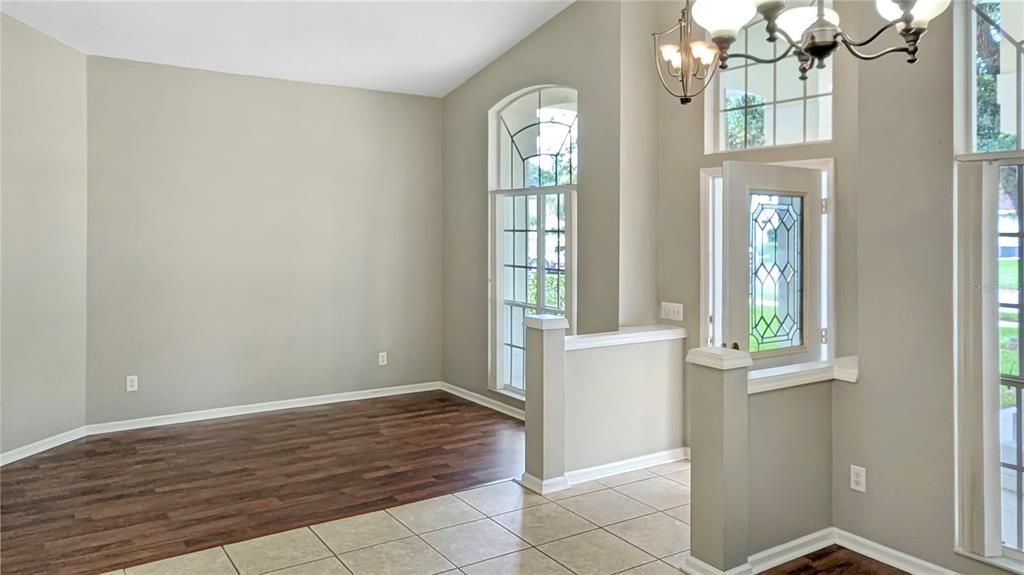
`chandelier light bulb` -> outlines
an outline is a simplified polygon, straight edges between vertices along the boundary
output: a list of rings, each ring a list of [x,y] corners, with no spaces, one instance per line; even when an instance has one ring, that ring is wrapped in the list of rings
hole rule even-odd
[[[666,62],[670,62],[678,55],[680,51],[680,47],[675,44],[663,44],[659,46],[662,57]]]
[[[693,5],[692,12],[694,21],[711,34],[712,38],[735,38],[739,30],[752,20],[756,13],[756,5],[754,0],[698,0]]]
[[[917,0],[911,9],[912,19],[912,27],[926,29],[930,21],[942,14],[950,6],[951,0]],[[884,20],[893,21],[902,18],[903,12],[894,0],[876,0],[876,9]]]
[[[793,41],[798,42],[800,41],[805,31],[817,20],[818,16],[817,8],[813,6],[804,6],[787,9],[778,16],[776,23],[779,29],[785,32]],[[840,20],[839,15],[835,10],[827,8],[823,11],[825,20],[838,27]]]
[[[706,42],[702,41],[694,41],[690,43],[690,49],[692,54],[695,59],[700,61],[702,65],[706,67],[712,65],[717,55],[717,50]]]

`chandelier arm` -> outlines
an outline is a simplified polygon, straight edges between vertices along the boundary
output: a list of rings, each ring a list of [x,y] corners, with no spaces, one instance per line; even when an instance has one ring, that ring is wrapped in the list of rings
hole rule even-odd
[[[898,24],[902,22],[902,19],[889,22],[865,40],[859,41],[854,40],[842,30],[837,34],[837,38],[841,39],[843,43],[849,47],[863,47],[873,42],[884,33]]]
[[[653,42],[654,48],[655,64],[660,82],[666,91],[676,98],[682,98],[686,96],[685,94],[678,94],[670,88],[665,79],[661,65],[659,61],[658,34],[653,34]]]
[[[866,54],[858,51],[854,46],[844,41],[841,42],[852,55],[861,60],[869,61],[878,59],[890,54],[901,53],[909,54],[912,52],[910,48],[906,46],[897,46],[888,48],[873,54]]]
[[[749,54],[743,53],[733,53],[731,52],[727,54],[727,58],[723,60],[723,62],[733,58],[743,58],[761,64],[775,64],[787,58],[794,51],[794,46],[789,46],[784,53],[773,58],[763,58]]]
[[[784,39],[791,49],[796,49],[794,50],[801,51],[801,47],[799,43],[795,42],[786,31],[778,27],[776,31],[776,37],[780,36]]]

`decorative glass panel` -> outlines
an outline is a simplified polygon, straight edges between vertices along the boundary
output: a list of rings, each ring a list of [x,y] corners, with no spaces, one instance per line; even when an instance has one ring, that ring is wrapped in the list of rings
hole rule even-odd
[[[499,136],[498,181],[502,189],[530,188],[568,185],[575,184],[578,161],[577,140],[577,114],[576,91],[564,88],[545,88],[526,95],[509,105],[499,115]]]
[[[802,345],[803,311],[803,197],[798,195],[754,193],[750,197],[750,324],[750,351],[758,352],[795,347]]]

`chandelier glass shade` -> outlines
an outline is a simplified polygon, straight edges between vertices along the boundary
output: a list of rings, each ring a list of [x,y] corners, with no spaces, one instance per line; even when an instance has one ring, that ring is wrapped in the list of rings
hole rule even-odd
[[[917,61],[920,40],[927,30],[929,23],[949,7],[951,0],[875,0],[876,10],[884,21],[874,33],[862,40],[854,40],[840,28],[840,14],[826,6],[826,0],[686,0],[676,25],[664,31],[653,34],[656,64],[662,86],[686,105],[708,88],[717,69],[726,69],[732,59],[743,59],[757,63],[777,63],[793,55],[798,65],[799,78],[804,81],[812,68],[825,68],[827,59],[841,46],[860,60],[873,60],[889,54],[905,54],[909,64]],[[731,48],[742,30],[758,15],[763,19],[765,36],[769,42],[782,42],[774,58],[766,58],[744,53],[733,53]],[[864,47],[875,43],[891,28],[903,41],[872,53],[861,51]],[[671,38],[671,42],[663,43],[664,38]]]

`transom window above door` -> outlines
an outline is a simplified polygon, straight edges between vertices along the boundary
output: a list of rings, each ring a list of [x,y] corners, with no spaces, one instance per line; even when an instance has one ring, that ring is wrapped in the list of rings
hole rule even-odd
[[[491,175],[496,187],[490,191],[491,251],[490,257],[491,307],[490,385],[495,390],[516,395],[525,393],[526,338],[523,320],[527,315],[542,314],[563,315],[573,324],[573,222],[576,185],[579,166],[576,90],[562,87],[542,87],[514,97],[493,111],[493,131]]]
[[[823,69],[812,68],[803,82],[798,76],[799,61],[793,56],[774,64],[763,64],[745,60],[730,61],[728,68],[717,73],[715,94],[706,98],[706,112],[712,120],[706,133],[706,150],[710,153],[832,140],[832,108],[833,78],[832,61]],[[786,46],[781,42],[768,42],[763,21],[759,20],[746,26],[737,36],[735,50],[768,59],[781,55]]]

